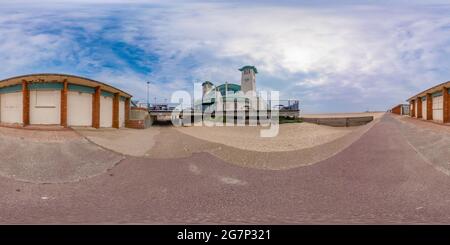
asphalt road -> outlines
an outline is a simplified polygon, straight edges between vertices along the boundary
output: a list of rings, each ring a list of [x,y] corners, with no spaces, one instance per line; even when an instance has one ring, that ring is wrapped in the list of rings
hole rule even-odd
[[[0,177],[0,223],[149,223],[156,224],[179,223],[280,223],[378,223],[450,223],[450,176],[439,170],[414,148],[402,132],[405,124],[389,116],[385,116],[365,134],[348,148],[328,159],[310,166],[278,171],[244,168],[227,163],[207,153],[198,153],[188,158],[168,159],[127,158],[107,173],[78,182],[61,184],[38,184],[19,182],[9,178]]]

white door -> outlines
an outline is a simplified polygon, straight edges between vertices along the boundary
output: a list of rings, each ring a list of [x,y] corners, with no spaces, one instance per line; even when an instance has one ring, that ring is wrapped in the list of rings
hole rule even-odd
[[[119,102],[119,127],[125,127],[125,102],[121,100]]]
[[[35,90],[30,92],[30,124],[45,125],[60,125],[60,111],[61,91],[57,90],[45,91]]]
[[[68,120],[68,126],[92,126],[92,102],[93,98],[92,94],[72,91],[68,92],[68,104],[67,108],[68,108],[67,114]]]
[[[422,118],[425,120],[427,120],[427,102],[428,101],[424,100],[422,102]]]
[[[113,105],[113,98],[111,97],[105,96],[101,96],[100,99],[100,127],[112,127],[112,123]]]
[[[418,115],[418,101],[416,98],[415,103],[415,116],[417,119]]]
[[[16,93],[9,93],[1,94],[0,97],[0,111],[1,111],[0,115],[0,119],[2,123],[23,123],[23,116],[22,112],[23,108],[23,103],[22,92],[18,92]]]
[[[432,101],[433,107],[432,105],[433,113],[433,120],[440,121],[442,122],[443,120],[443,96],[436,96],[438,97],[433,97]]]

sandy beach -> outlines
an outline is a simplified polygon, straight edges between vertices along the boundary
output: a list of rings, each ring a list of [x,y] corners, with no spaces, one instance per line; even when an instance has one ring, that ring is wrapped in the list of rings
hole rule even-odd
[[[309,118],[333,118],[352,117],[358,117],[373,116],[374,118],[374,120],[381,118],[385,113],[386,112],[363,112],[361,113],[334,113],[314,114],[301,114],[300,117]]]
[[[92,142],[103,147],[125,155],[145,157],[159,159],[169,159],[190,157],[194,154],[203,153],[208,153],[234,165],[253,168],[278,170],[310,165],[325,159],[343,150],[356,140],[378,121],[379,114],[376,119],[367,125],[352,127],[333,127],[308,123],[289,123],[280,125],[279,133],[276,137],[268,138],[260,138],[260,130],[266,128],[253,126],[237,127],[217,127],[198,126],[184,127],[162,126],[155,125],[145,130],[123,129],[102,129],[98,130],[78,128],[75,130]]]
[[[353,131],[356,128],[343,128],[331,127],[307,123],[291,123],[287,124],[281,124],[279,130],[279,134],[275,137],[264,138],[260,136],[260,131],[266,129],[261,127],[209,127],[205,126],[183,127],[177,127],[178,131],[196,138],[207,141],[221,144],[240,149],[252,151],[265,152],[290,151],[308,148],[323,144],[340,138]]]

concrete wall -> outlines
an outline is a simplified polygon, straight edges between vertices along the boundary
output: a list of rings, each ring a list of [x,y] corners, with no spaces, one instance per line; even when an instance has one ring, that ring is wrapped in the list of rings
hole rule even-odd
[[[357,126],[364,125],[372,121],[373,121],[373,116],[367,116],[365,117],[353,117],[333,118],[301,118],[304,122],[315,123],[315,124],[339,127]]]

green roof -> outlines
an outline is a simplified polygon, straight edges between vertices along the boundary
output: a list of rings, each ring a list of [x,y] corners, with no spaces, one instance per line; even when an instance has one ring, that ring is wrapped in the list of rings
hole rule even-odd
[[[255,66],[251,66],[247,65],[239,69],[239,71],[242,71],[246,69],[252,69],[256,75],[257,72],[258,74],[258,72]]]
[[[231,83],[226,83],[228,84],[222,84],[214,88],[222,94],[222,96],[226,96],[225,89],[228,91],[234,92],[235,93],[242,90],[240,85]]]
[[[215,92],[217,91],[221,93],[221,95],[223,98],[227,97],[240,96],[238,95],[233,95],[236,93],[240,91],[241,91],[241,86],[237,84],[229,83],[225,84],[222,84],[216,87],[210,91],[206,93],[203,97],[203,102],[205,103],[209,103],[213,101],[214,100],[216,96]],[[233,93],[228,94],[224,91],[226,90]]]

